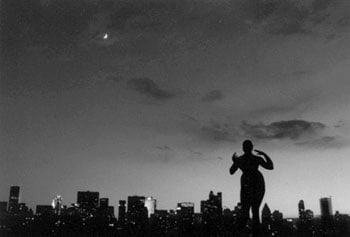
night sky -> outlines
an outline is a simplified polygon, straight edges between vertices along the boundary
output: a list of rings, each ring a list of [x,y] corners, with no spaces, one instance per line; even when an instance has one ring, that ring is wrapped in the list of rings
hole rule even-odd
[[[145,195],[157,198],[157,207],[161,209],[173,209],[179,201],[194,201],[199,212],[199,200],[205,200],[210,190],[223,192],[223,205],[232,208],[239,200],[241,171],[230,177],[229,172],[233,151],[242,154],[241,142],[251,138],[256,148],[266,152],[274,162],[275,170],[260,169],[264,175],[267,189],[263,203],[267,202],[272,210],[278,209],[286,216],[297,216],[297,201],[303,199],[307,208],[319,214],[319,197],[332,196],[334,210],[349,214],[350,146],[350,1],[342,0],[76,0],[1,0],[1,11],[0,180],[0,200],[8,201],[10,185],[21,185],[21,200],[33,208],[37,204],[49,204],[57,194],[62,194],[64,205],[76,202],[76,191],[99,191],[101,197],[109,197],[112,205],[130,195]]]

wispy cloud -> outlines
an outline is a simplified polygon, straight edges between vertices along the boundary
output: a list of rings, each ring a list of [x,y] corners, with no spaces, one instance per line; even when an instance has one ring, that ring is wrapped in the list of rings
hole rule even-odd
[[[201,131],[206,135],[204,136],[208,137],[213,140],[218,141],[234,141],[236,136],[236,132],[235,132],[230,124],[226,123],[222,123],[212,120],[211,120],[209,124],[202,126]]]
[[[329,14],[326,10],[330,8],[333,5],[337,4],[338,1],[324,0],[297,1],[293,0],[287,0],[283,1],[275,0],[266,0],[262,1],[258,0],[248,0],[243,3],[244,9],[248,14],[254,23],[262,27],[269,33],[276,34],[286,35],[308,33],[312,32],[313,26],[322,22],[328,18]]]
[[[249,138],[254,140],[267,141],[275,140],[280,141],[286,141],[299,146],[316,147],[332,147],[341,146],[344,142],[342,138],[331,131],[332,129],[325,124],[320,122],[303,120],[284,120],[272,122],[267,124],[263,123],[249,123],[245,121],[238,123],[234,123],[211,120],[208,124],[202,125],[201,130],[202,131],[201,136],[205,139],[209,139],[213,141],[219,141],[234,142],[240,140]]]
[[[190,150],[190,152],[194,155],[201,156],[204,154],[202,152]]]
[[[305,141],[301,142],[297,142],[294,144],[301,146],[313,147],[318,148],[333,148],[331,147],[337,148],[341,147],[345,145],[341,138],[338,136],[323,136],[323,137]]]
[[[172,151],[173,149],[168,146],[164,145],[162,146],[156,146],[155,148],[162,151]]]
[[[319,132],[325,129],[326,125],[322,123],[302,120],[287,120],[283,121],[274,122],[269,124],[258,123],[260,124],[251,124],[247,122],[243,121],[240,127],[246,136],[259,139],[289,139],[296,140],[305,135],[314,135]]]
[[[128,88],[138,92],[138,93],[147,95],[148,96],[158,100],[167,100],[172,98],[176,96],[175,95],[165,90],[160,88],[154,81],[148,78],[134,78],[129,80],[128,79],[127,84]]]

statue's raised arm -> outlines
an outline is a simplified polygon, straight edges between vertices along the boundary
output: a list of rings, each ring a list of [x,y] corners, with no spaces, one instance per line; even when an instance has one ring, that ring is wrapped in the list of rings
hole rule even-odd
[[[274,166],[272,161],[271,159],[265,152],[255,149],[254,151],[259,155],[264,157],[265,159],[266,160],[262,159],[259,161],[260,165],[266,169],[271,170],[273,170]]]
[[[230,170],[229,169],[231,175],[232,175],[236,172],[239,167],[238,166],[238,161],[237,159],[238,157],[235,152],[232,157],[233,164],[231,165]]]

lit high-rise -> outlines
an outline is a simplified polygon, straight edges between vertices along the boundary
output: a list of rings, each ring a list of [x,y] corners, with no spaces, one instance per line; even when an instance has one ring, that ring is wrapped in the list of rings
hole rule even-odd
[[[145,200],[145,204],[144,204],[147,209],[148,213],[148,217],[149,217],[153,214],[155,213],[156,207],[156,199],[155,199],[152,197],[147,197]]]

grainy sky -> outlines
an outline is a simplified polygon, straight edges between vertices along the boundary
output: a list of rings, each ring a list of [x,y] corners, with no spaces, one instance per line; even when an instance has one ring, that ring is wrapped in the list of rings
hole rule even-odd
[[[350,93],[350,2],[343,0],[216,0],[74,0],[2,0],[1,5],[1,25],[0,172],[0,200],[8,200],[10,185],[21,185],[21,199],[32,207],[36,204],[49,204],[56,194],[61,194],[67,205],[76,201],[76,192],[84,190],[99,191],[101,196],[109,197],[112,206],[129,195],[150,195],[157,199],[158,208],[173,209],[178,201],[194,201],[199,212],[199,201],[206,199],[210,190],[223,192],[223,205],[232,208],[239,201],[240,173],[230,176],[228,171],[233,151],[241,154],[241,141],[251,139],[257,148],[266,152],[274,161],[275,171],[262,170],[267,188],[264,200],[272,210],[278,209],[288,216],[297,216],[297,201],[304,199],[306,207],[319,214],[319,197],[332,196],[334,210],[349,213],[350,147],[349,105]]]

